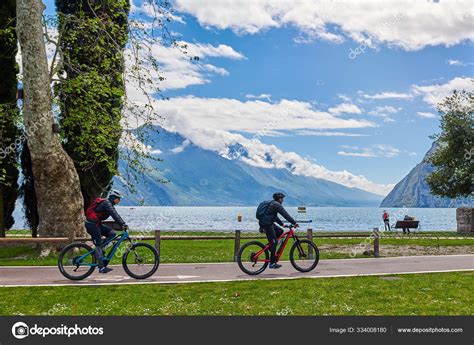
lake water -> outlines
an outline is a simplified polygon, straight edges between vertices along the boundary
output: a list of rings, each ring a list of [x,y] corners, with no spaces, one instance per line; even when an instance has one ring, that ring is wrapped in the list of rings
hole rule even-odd
[[[230,231],[238,229],[246,231],[257,231],[258,227],[255,217],[255,207],[170,207],[147,206],[139,207],[124,207],[116,207],[120,214],[129,225],[131,229],[152,230],[157,229],[179,231],[187,230],[204,231]],[[298,220],[312,220],[311,224],[302,224],[303,229],[310,227],[315,230],[348,231],[366,231],[383,225],[382,218],[383,208],[307,207],[307,214],[297,214],[297,207],[287,207],[288,212]],[[456,229],[456,210],[452,208],[386,208],[390,215],[391,224],[397,219],[402,219],[406,214],[416,217],[420,222],[421,230],[439,230],[443,231]],[[19,229],[24,228],[24,222],[21,216],[20,206],[15,213],[16,222],[14,228]],[[237,221],[237,214],[242,214],[242,222]]]

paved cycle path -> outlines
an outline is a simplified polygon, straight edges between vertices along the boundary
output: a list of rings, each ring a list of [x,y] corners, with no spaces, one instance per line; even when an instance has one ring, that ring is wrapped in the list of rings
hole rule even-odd
[[[296,271],[289,262],[282,262],[283,267],[277,271],[268,269],[258,276],[249,276],[243,273],[235,263],[215,263],[161,264],[156,273],[151,277],[145,280],[136,280],[126,275],[121,266],[110,266],[115,269],[107,274],[100,274],[96,271],[85,280],[77,282],[68,280],[62,276],[56,267],[50,266],[6,266],[0,267],[0,286],[49,286],[131,284],[154,284],[204,282],[235,281],[257,279],[286,279],[336,277],[347,276],[381,275],[461,271],[474,271],[474,255],[448,255],[444,256],[413,256],[382,258],[321,260],[317,267],[309,273],[301,273]]]

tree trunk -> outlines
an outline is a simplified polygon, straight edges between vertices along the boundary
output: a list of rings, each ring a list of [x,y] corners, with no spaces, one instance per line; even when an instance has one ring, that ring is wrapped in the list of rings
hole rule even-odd
[[[31,229],[32,237],[36,238],[38,233],[38,228],[39,220],[37,206],[37,202],[35,190],[34,185],[34,178],[32,170],[31,156],[28,148],[27,141],[23,144],[22,151],[20,157],[21,167],[21,171],[23,176],[22,183],[20,189],[21,195],[23,198],[23,208],[25,216],[25,220],[27,225]]]
[[[41,237],[50,237],[55,236],[68,237],[72,230],[77,235],[84,235],[84,225],[83,204],[78,176],[72,161],[62,148],[58,135],[53,133],[52,128],[53,118],[50,82],[41,20],[44,6],[41,0],[17,0],[17,32],[20,44],[22,56],[24,95],[24,106],[23,110],[26,133],[28,137],[28,146],[31,156],[35,187],[38,204],[39,223],[38,232]]]

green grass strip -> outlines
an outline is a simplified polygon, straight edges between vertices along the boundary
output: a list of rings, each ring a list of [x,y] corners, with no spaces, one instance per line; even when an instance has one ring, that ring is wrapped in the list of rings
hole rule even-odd
[[[132,285],[73,287],[22,287],[0,288],[0,315],[474,315],[474,294],[471,293],[474,282],[474,275],[471,271],[450,273],[420,274],[385,276],[283,280],[268,280],[216,283],[200,283],[169,285]]]

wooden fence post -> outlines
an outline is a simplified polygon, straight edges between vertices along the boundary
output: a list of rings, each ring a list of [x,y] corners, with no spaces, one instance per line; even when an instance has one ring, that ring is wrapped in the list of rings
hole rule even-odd
[[[374,256],[375,258],[379,258],[379,240],[380,236],[377,232],[375,235],[374,242]]]
[[[157,252],[161,255],[160,249],[161,243],[161,230],[155,230],[155,248],[159,251]]]
[[[307,236],[308,240],[313,241],[313,231],[310,227],[308,230],[307,228]]]
[[[310,227],[308,230],[307,228],[307,239],[313,242],[313,231]],[[313,259],[314,255],[312,247],[308,246],[308,251],[309,259]]]
[[[237,255],[240,248],[241,230],[235,230],[234,249],[234,262],[238,261],[237,260]]]

